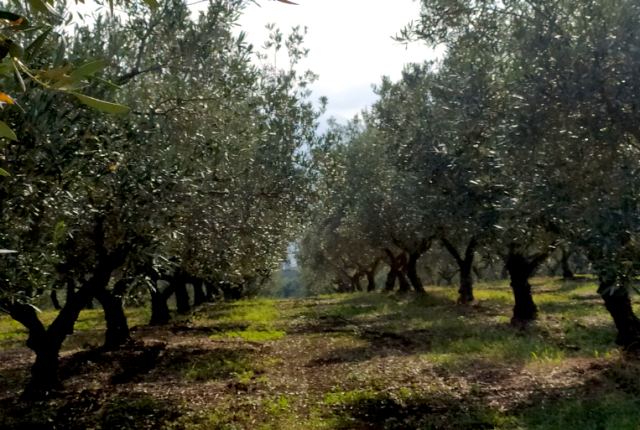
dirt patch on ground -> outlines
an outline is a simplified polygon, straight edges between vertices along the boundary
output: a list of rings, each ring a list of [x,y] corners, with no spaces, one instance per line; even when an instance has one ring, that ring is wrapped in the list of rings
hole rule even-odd
[[[521,361],[470,360],[459,366],[435,362],[424,355],[430,350],[434,329],[386,330],[371,320],[323,315],[331,305],[320,301],[316,310],[312,301],[304,301],[303,309],[315,311],[317,317],[295,315],[281,324],[288,334],[279,339],[257,342],[216,335],[230,328],[246,328],[249,324],[197,320],[197,324],[186,321],[163,327],[139,327],[132,331],[133,342],[120,350],[107,352],[96,349],[68,351],[62,354],[61,371],[62,387],[48,399],[36,402],[18,399],[19,391],[26,385],[34,355],[24,347],[0,350],[0,427],[33,429],[128,428],[205,428],[218,429],[319,428],[419,428],[427,423],[434,429],[476,428],[494,428],[495,414],[516,415],[541,403],[597,395],[608,390],[619,390],[636,394],[640,373],[636,360],[617,357],[606,359],[568,358],[558,362],[532,364]],[[456,310],[461,318],[470,318],[479,312],[494,317],[495,307],[479,306]],[[282,312],[292,311],[288,303]]]

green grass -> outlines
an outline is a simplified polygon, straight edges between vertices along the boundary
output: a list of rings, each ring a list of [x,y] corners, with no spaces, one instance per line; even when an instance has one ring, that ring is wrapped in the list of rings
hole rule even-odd
[[[221,310],[212,315],[204,314],[196,315],[198,324],[207,326],[213,323],[213,327],[218,329],[220,333],[210,336],[211,339],[232,338],[237,338],[252,342],[262,342],[280,339],[287,333],[277,327],[283,325],[278,322],[283,319],[279,310],[276,306],[282,301],[266,299],[254,299],[224,304]]]
[[[201,358],[194,358],[192,362],[183,364],[182,374],[188,381],[195,382],[208,382],[233,378],[243,381],[251,378],[254,374],[255,367],[249,358],[241,354],[228,353],[224,354],[216,354]]]
[[[564,282],[556,278],[537,278],[532,281],[534,299],[540,309],[540,318],[524,330],[510,326],[513,297],[507,280],[475,285],[476,304],[467,307],[456,305],[457,288],[427,287],[425,296],[376,293],[336,294],[301,300],[278,300],[256,299],[200,307],[188,323],[212,330],[216,334],[193,342],[185,337],[171,345],[174,357],[163,362],[164,370],[182,377],[180,384],[198,384],[195,391],[205,390],[218,396],[208,404],[191,405],[189,396],[159,413],[165,405],[153,396],[124,397],[121,393],[103,402],[92,428],[139,428],[235,430],[370,429],[407,430],[411,429],[586,430],[640,429],[640,365],[622,356],[615,344],[616,331],[591,279]],[[101,310],[86,310],[77,321],[75,339],[97,339],[106,324]],[[0,349],[23,345],[28,334],[19,323],[0,316]],[[148,322],[149,308],[126,310],[131,326]],[[48,325],[57,313],[46,310],[40,316]],[[565,375],[567,382],[554,387],[555,375]],[[634,295],[634,304],[638,308],[640,298]],[[502,389],[497,399],[490,395]]]
[[[543,402],[529,410],[518,419],[521,428],[532,430],[636,430],[640,428],[640,398],[621,392],[614,392],[587,398],[562,400],[551,402]]]
[[[276,300],[262,299],[251,299],[228,304],[224,315],[218,320],[225,322],[246,322],[267,324],[277,319],[279,314],[275,306]]]
[[[221,335],[215,335],[209,336],[213,339],[217,339],[225,337],[232,338],[241,338],[247,341],[256,342],[262,342],[270,340],[276,340],[281,338],[287,333],[283,331],[266,330],[268,331],[254,331],[248,330],[246,331],[228,331]]]

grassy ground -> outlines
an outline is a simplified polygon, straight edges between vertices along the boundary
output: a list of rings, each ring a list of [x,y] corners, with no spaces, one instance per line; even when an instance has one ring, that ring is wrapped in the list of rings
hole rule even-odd
[[[524,332],[509,326],[512,298],[507,284],[500,282],[477,285],[474,307],[455,306],[456,291],[452,288],[429,288],[426,297],[374,294],[334,295],[304,300],[255,300],[208,305],[164,328],[152,328],[141,325],[149,318],[145,309],[127,311],[137,343],[117,352],[104,353],[94,349],[101,341],[104,324],[101,311],[84,311],[74,333],[64,345],[62,370],[64,389],[47,401],[26,403],[17,400],[17,393],[25,384],[32,355],[24,346],[24,329],[6,317],[0,318],[0,428],[129,429],[396,429],[576,429],[611,430],[640,429],[640,361],[621,355],[614,343],[615,330],[590,280],[570,282],[539,278],[533,281],[535,298],[541,309],[540,320]],[[44,313],[43,320],[50,321],[54,314]]]

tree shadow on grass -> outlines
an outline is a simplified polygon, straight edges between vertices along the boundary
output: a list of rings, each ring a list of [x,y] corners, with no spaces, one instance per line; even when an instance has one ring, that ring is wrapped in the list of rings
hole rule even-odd
[[[589,369],[583,380],[574,380],[564,386],[544,387],[530,382],[517,386],[493,386],[487,391],[477,388],[464,392],[448,391],[426,392],[414,392],[407,390],[391,392],[357,391],[338,393],[329,393],[325,402],[331,404],[335,415],[339,418],[335,430],[359,429],[400,430],[419,429],[442,430],[465,429],[505,429],[568,430],[601,429],[634,430],[640,428],[640,372],[637,364],[609,363]],[[506,400],[496,404],[496,398]]]
[[[158,371],[151,375],[144,376],[141,380],[145,382],[151,382],[171,378],[175,378],[190,382],[202,382],[221,381],[261,372],[263,369],[258,369],[250,358],[255,352],[252,348],[242,347],[227,348],[221,347],[204,349],[199,347],[182,345],[182,346],[167,349],[157,367]]]
[[[560,292],[569,292],[583,287],[587,284],[592,283],[596,284],[598,282],[596,278],[576,276],[572,279],[568,280],[561,280],[560,284],[562,284],[558,290]],[[594,291],[598,289],[597,285],[594,285]]]
[[[525,331],[513,327],[506,322],[477,320],[474,322],[459,318],[451,317],[433,324],[427,329],[390,332],[378,331],[367,329],[350,331],[359,341],[352,346],[342,346],[324,351],[322,355],[314,358],[306,364],[310,367],[366,362],[378,357],[396,357],[422,355],[445,374],[459,375],[468,378],[472,369],[486,371],[488,379],[501,379],[509,376],[502,371],[507,368],[512,372],[517,372],[529,362],[559,362],[568,356],[578,356],[592,358],[599,353],[602,357],[617,346],[612,342],[615,338],[615,329],[611,327],[575,325],[566,329],[563,335],[548,331],[545,326],[532,325]]]
[[[579,317],[584,316],[607,315],[607,312],[602,301],[599,297],[584,296],[582,297],[572,297],[572,301],[568,302],[564,302],[560,301],[556,302],[549,302],[539,303],[538,306],[541,311],[546,314],[551,314],[572,316]]]
[[[122,430],[137,429],[155,429],[166,428],[165,424],[179,416],[179,406],[167,400],[161,400],[150,395],[142,393],[119,393],[115,395],[109,395],[105,390],[99,389],[60,394],[46,401],[24,403],[16,402],[4,404],[0,415],[0,428],[10,430],[85,430],[89,428],[116,429]]]
[[[485,406],[480,405],[468,398],[461,398],[441,393],[425,394],[415,394],[407,392],[393,393],[351,392],[338,395],[330,395],[328,399],[334,406],[334,412],[338,418],[338,422],[334,429],[339,430],[356,429],[403,430],[428,429],[432,430],[457,429],[465,430],[478,429],[495,429],[498,420],[496,412]]]
[[[139,341],[130,343],[115,351],[105,351],[100,348],[79,352],[62,358],[60,365],[60,375],[62,380],[75,376],[80,376],[102,371],[112,373],[111,383],[116,384],[130,382],[147,373],[156,366],[166,345],[162,342],[145,342]]]

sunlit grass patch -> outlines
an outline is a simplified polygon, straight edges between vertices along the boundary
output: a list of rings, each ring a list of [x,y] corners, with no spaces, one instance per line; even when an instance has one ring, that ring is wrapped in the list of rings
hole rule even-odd
[[[512,305],[514,302],[512,291],[508,290],[501,290],[475,289],[474,294],[476,300],[484,300],[492,302],[496,304],[505,305]]]
[[[220,318],[220,321],[235,322],[241,321],[267,323],[274,321],[278,318],[279,313],[276,307],[274,305],[276,300],[260,299],[254,299],[250,300],[244,300],[233,303],[227,306],[225,310],[225,315]]]
[[[228,331],[223,334],[219,335],[215,335],[209,336],[213,339],[217,339],[225,337],[230,338],[241,338],[248,341],[255,342],[261,342],[271,340],[276,340],[281,338],[287,333],[283,331],[268,330],[264,331],[245,330],[247,331]]]

